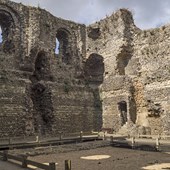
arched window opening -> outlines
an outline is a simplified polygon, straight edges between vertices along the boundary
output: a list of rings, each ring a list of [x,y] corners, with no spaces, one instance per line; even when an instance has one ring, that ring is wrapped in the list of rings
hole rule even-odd
[[[66,64],[70,64],[71,62],[71,58],[69,44],[69,34],[66,30],[62,29],[60,29],[57,31],[56,40],[56,50],[58,53],[60,55],[58,56],[62,58],[62,62]],[[58,44],[57,42],[58,40]],[[57,48],[58,46],[58,50]]]
[[[0,10],[0,43],[3,43],[3,49],[2,49],[4,52],[8,52],[13,51],[14,46],[13,42],[13,38],[15,37],[13,37],[15,26],[14,21],[10,13],[6,12],[7,11]]]
[[[56,37],[56,43],[55,54],[59,55],[57,54],[59,54],[60,43],[58,39]]]
[[[85,74],[87,79],[91,82],[98,83],[102,83],[103,81],[104,66],[103,57],[100,55],[94,53],[90,55],[86,62],[85,67]]]

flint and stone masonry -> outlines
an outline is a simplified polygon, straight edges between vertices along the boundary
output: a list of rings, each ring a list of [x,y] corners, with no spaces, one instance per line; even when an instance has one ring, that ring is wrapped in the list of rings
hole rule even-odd
[[[102,20],[91,25],[87,26],[58,18],[43,9],[27,6],[9,1],[5,0],[0,0],[0,26],[2,30],[2,41],[0,45],[0,137],[17,136],[39,134],[55,134],[59,132],[63,132],[68,133],[82,131],[96,131],[105,130],[118,133],[165,134],[170,134],[170,25],[163,26],[159,28],[147,30],[141,30],[135,26],[131,12],[125,9],[121,9],[110,16]]]

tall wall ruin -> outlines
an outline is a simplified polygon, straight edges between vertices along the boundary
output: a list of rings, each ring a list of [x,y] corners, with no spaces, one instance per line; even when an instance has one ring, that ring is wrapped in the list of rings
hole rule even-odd
[[[146,133],[147,129],[153,134],[168,134],[170,129],[170,102],[169,98],[170,90],[170,71],[168,66],[170,65],[170,50],[169,46],[170,38],[170,26],[165,26],[155,29],[142,31],[135,26],[130,12],[124,9],[119,10],[114,14],[94,24],[87,26],[55,17],[43,9],[26,6],[8,1],[1,0],[0,5],[0,23],[3,41],[0,46],[0,137],[7,136],[30,135],[37,133],[46,134],[54,134],[60,132],[72,132],[108,129],[117,133],[124,127],[135,127],[136,130],[143,129],[142,133]],[[59,52],[56,52],[56,38],[59,42]]]
[[[103,128],[112,130],[119,133],[123,125],[124,130],[129,128],[129,132],[134,130],[140,133],[163,134],[168,134],[170,126],[170,102],[169,98],[170,92],[170,74],[169,70],[170,62],[170,42],[170,26],[162,26],[164,27],[148,30],[141,30],[134,25],[132,15],[129,11],[122,9],[117,12],[113,15],[101,21],[91,25],[88,27],[87,38],[87,56],[94,52],[102,56],[104,61],[104,67],[103,82],[100,87],[100,92],[102,103]],[[98,38],[91,37],[91,32],[98,30]]]

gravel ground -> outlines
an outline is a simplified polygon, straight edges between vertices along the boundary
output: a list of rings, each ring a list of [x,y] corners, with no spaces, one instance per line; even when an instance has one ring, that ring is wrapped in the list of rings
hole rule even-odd
[[[158,164],[163,163],[170,163],[170,155],[165,153],[157,152],[152,152],[135,150],[108,146],[108,143],[98,142],[90,142],[86,143],[65,145],[49,148],[36,148],[35,150],[31,149],[23,150],[16,150],[11,152],[18,154],[22,153],[26,153],[30,155],[28,159],[43,163],[54,162],[58,163],[56,166],[58,170],[64,170],[64,160],[71,160],[72,164],[72,169],[75,170],[139,170],[143,167],[150,165]],[[7,162],[0,162],[0,170],[23,170],[23,168]],[[106,155],[111,156],[107,159],[95,160],[91,160],[81,159],[81,157],[92,156],[95,155]],[[165,167],[169,169],[170,167]]]
[[[31,157],[30,159],[35,160],[39,162],[56,162],[58,163],[57,168],[59,170],[64,170],[64,160],[70,159],[72,162],[72,169],[75,170],[140,170],[142,167],[159,163],[170,163],[170,155],[169,155],[165,153],[154,152],[140,151],[128,149],[109,147],[103,147],[105,148],[100,148],[88,150],[70,152],[68,153],[50,154],[48,155]],[[111,156],[111,157],[107,159],[97,160],[84,160],[79,157],[90,156],[92,155],[107,155]]]

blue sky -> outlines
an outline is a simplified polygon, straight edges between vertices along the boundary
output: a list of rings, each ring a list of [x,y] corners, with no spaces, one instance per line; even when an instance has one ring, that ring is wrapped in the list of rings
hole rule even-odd
[[[128,8],[133,13],[135,21],[135,23],[139,28],[143,29],[154,28],[164,24],[170,23],[170,0],[14,0],[12,1],[19,2],[20,2],[26,5],[34,6],[38,6],[38,5],[42,8],[44,8],[52,13],[53,15],[78,22],[83,23],[87,25],[103,18],[107,15],[111,15],[114,11],[119,9],[120,8]]]

